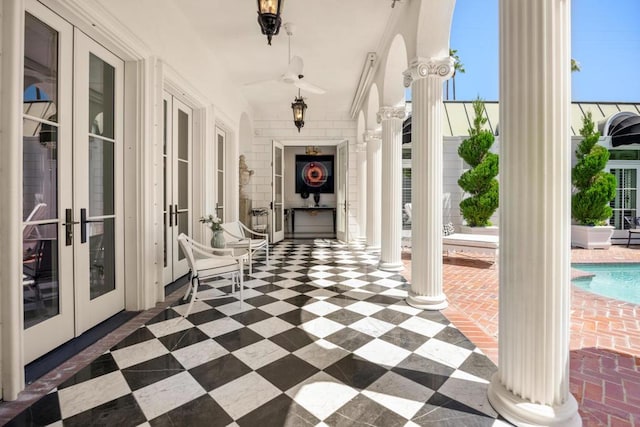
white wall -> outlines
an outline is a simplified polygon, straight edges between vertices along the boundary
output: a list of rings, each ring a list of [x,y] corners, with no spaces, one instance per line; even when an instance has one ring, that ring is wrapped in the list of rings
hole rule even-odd
[[[357,172],[355,168],[355,159],[356,121],[350,118],[348,114],[336,112],[330,113],[314,114],[311,106],[305,119],[305,125],[299,134],[293,123],[291,110],[287,107],[283,110],[267,116],[254,117],[253,123],[254,133],[252,151],[247,153],[247,162],[250,168],[255,170],[251,185],[248,190],[254,207],[268,207],[272,197],[271,189],[272,173],[271,164],[272,152],[272,141],[277,140],[286,146],[292,144],[311,145],[330,144],[334,145],[343,140],[349,140],[349,162],[350,168],[348,185],[349,189],[348,194],[350,206],[349,211],[349,234],[353,239],[358,235],[357,212]],[[324,193],[321,197],[321,203],[326,204],[326,199]]]

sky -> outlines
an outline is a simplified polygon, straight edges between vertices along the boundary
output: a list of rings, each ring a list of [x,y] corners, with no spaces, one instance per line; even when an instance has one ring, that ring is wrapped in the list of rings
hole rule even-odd
[[[640,13],[640,0],[572,0],[572,57],[580,63],[581,71],[572,73],[572,101],[603,101],[640,102]],[[450,47],[456,51],[467,73],[456,75],[456,100],[472,100],[479,96],[485,100],[492,101],[498,100],[498,75],[499,71],[498,56],[498,0],[456,0],[452,26]],[[449,99],[453,99],[452,86],[450,81]]]

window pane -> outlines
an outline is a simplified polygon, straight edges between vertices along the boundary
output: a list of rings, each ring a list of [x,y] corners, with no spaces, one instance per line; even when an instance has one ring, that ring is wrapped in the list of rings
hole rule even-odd
[[[183,233],[188,235],[189,234],[188,223],[188,212],[181,212],[177,215],[178,219],[178,234]],[[185,258],[185,256],[178,244],[178,252],[179,250],[178,256],[178,260],[181,260]]]
[[[94,55],[90,53],[89,88],[89,132],[109,138],[114,138],[115,71],[113,67]]]
[[[114,146],[113,142],[93,137],[89,139],[89,216],[114,215]]]
[[[188,209],[189,195],[189,187],[188,178],[189,164],[182,161],[178,161],[178,205],[179,209]]]
[[[189,161],[189,143],[188,139],[189,135],[189,117],[184,111],[180,110],[178,112],[178,158],[182,160]]]
[[[90,256],[90,299],[94,299],[115,289],[115,219],[111,218],[102,221],[89,223],[88,225]]]
[[[280,232],[283,228],[283,223],[282,208],[279,204],[274,207],[274,211],[275,219],[274,217],[275,228],[275,232]]]
[[[24,325],[25,329],[30,327],[59,314],[58,236],[58,228],[57,223],[33,226],[25,225],[23,229],[23,275],[22,279],[23,295]]]
[[[218,170],[224,170],[224,137],[222,134],[218,134],[218,143],[217,152]]]
[[[224,173],[222,172],[218,172],[217,186],[218,196],[217,194],[218,205],[220,205],[224,206]]]
[[[57,218],[57,188],[58,184],[57,167],[57,127],[45,125],[40,122],[24,119],[23,125],[23,221],[36,221]]]
[[[58,80],[58,32],[34,17],[27,13],[25,19],[24,92],[23,96],[24,104],[24,113],[30,116],[57,122]]]

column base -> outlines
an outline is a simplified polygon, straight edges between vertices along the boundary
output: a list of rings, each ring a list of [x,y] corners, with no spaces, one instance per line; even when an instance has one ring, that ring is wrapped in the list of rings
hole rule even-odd
[[[406,300],[408,304],[416,308],[427,310],[440,310],[444,309],[448,307],[448,302],[445,295],[443,294],[436,296],[426,296],[415,294],[413,291],[409,291],[409,294]]]
[[[533,403],[523,399],[509,391],[501,382],[497,372],[492,377],[488,391],[489,402],[498,413],[510,422],[518,426],[538,426],[577,427],[582,426],[582,421],[578,411],[578,404],[574,397],[570,394],[567,400],[564,404],[557,406],[552,406]]]
[[[377,268],[380,270],[392,272],[398,272],[404,270],[404,264],[401,262],[386,262],[380,261]]]

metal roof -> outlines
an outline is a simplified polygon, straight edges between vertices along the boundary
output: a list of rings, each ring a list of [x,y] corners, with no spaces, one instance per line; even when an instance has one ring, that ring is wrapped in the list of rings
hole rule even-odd
[[[571,109],[571,131],[574,136],[579,135],[579,130],[582,126],[582,119],[585,114],[590,111],[596,124],[607,119],[614,114],[622,111],[626,111],[640,114],[640,103],[606,102],[573,102]],[[472,125],[473,119],[473,101],[444,101],[443,130],[443,136],[467,136]],[[484,127],[489,130],[495,133],[499,122],[499,105],[497,101],[485,101],[485,113],[487,118],[487,122]],[[411,116],[405,122],[403,129],[403,134],[410,131]],[[404,138],[403,142],[410,142],[410,137]]]

